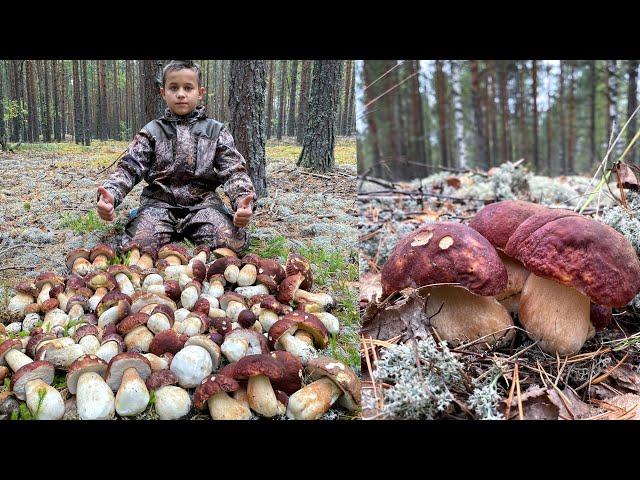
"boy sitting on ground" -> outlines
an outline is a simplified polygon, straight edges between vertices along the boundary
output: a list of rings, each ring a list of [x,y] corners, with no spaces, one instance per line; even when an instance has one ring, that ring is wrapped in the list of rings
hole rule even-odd
[[[130,220],[120,242],[120,248],[126,252],[133,244],[146,251],[156,251],[163,245],[187,236],[196,245],[205,244],[213,248],[227,247],[239,253],[248,246],[249,238],[245,228],[251,219],[253,203],[256,198],[254,187],[247,171],[246,161],[236,149],[231,134],[223,124],[207,117],[203,105],[197,105],[206,91],[201,85],[200,67],[192,61],[173,60],[164,67],[160,92],[168,107],[162,117],[145,125],[135,137],[116,169],[98,190],[97,212],[104,221],[115,220],[115,209],[138,182],[144,179],[148,184],[143,190],[137,216]],[[233,215],[215,191],[221,185],[235,211]]]

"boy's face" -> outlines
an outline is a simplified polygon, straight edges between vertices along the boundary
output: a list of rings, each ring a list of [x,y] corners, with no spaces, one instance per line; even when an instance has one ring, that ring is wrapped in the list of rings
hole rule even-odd
[[[199,87],[197,73],[190,69],[182,69],[175,71],[171,71],[166,74],[164,87],[160,89],[162,97],[166,102],[171,112],[177,115],[186,115],[192,112],[197,105],[198,100],[202,99],[205,92],[204,87]]]

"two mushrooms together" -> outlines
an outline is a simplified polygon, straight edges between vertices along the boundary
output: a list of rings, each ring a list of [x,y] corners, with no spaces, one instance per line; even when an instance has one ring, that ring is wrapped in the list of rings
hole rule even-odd
[[[514,331],[511,313],[517,313],[520,322],[531,338],[547,353],[565,355],[577,353],[586,341],[611,321],[611,308],[625,307],[640,290],[640,261],[630,242],[613,228],[569,210],[549,208],[528,202],[508,200],[487,205],[467,224],[449,222],[435,223],[422,227],[400,241],[383,267],[382,276],[383,298],[406,288],[424,288],[424,293],[429,295],[426,314],[439,337],[453,344],[480,339],[485,346],[500,346],[513,339]]]

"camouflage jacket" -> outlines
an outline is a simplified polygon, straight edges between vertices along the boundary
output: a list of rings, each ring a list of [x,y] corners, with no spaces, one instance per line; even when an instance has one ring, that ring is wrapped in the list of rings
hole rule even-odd
[[[249,194],[256,200],[255,190],[248,173],[245,159],[236,149],[231,133],[221,123],[206,117],[205,106],[198,106],[190,115],[176,116],[167,108],[163,117],[150,122],[141,129],[129,146],[127,154],[120,160],[116,169],[103,185],[114,197],[116,208],[137,183],[144,179],[148,184],[142,191],[141,206],[184,207],[194,211],[208,206],[224,210],[222,199],[215,191],[220,185],[231,202],[231,207],[235,210],[238,200]]]

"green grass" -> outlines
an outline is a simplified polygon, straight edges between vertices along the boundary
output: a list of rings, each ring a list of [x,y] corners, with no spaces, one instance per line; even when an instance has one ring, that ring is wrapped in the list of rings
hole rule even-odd
[[[80,233],[87,233],[95,231],[105,231],[110,227],[98,217],[94,210],[92,210],[83,215],[79,215],[70,213],[66,213],[61,216],[63,226],[70,229],[75,232]]]
[[[54,379],[51,385],[58,390],[61,390],[67,387],[66,380],[66,374],[55,373]]]

